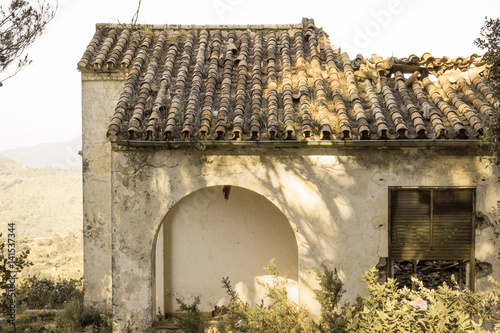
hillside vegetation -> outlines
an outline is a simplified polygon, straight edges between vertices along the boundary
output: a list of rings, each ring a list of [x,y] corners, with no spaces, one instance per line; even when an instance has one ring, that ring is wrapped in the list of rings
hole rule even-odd
[[[17,250],[30,249],[29,259],[36,265],[25,270],[24,274],[40,274],[48,276],[66,275],[75,277],[82,275],[82,191],[81,170],[71,170],[56,168],[29,168],[6,157],[0,155],[0,225],[0,231],[5,239],[9,223],[15,223],[16,232]]]

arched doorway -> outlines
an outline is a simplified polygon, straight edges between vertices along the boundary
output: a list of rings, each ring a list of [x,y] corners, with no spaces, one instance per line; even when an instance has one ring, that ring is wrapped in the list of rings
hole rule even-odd
[[[197,295],[201,298],[201,311],[211,311],[215,305],[227,303],[227,295],[221,286],[221,278],[229,276],[231,283],[243,300],[252,303],[260,302],[263,297],[263,290],[257,283],[256,278],[263,280],[270,279],[263,267],[273,258],[282,276],[288,276],[289,295],[292,300],[298,300],[298,252],[296,238],[288,221],[278,208],[263,196],[244,188],[232,186],[215,186],[196,191],[179,201],[169,212],[163,221],[157,240],[156,253],[156,309],[168,313],[176,312],[178,308],[175,298],[182,298],[188,303],[192,302]]]

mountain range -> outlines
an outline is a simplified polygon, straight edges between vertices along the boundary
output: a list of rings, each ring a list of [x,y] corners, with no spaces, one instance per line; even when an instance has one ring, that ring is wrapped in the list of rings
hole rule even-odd
[[[0,154],[26,166],[32,168],[42,168],[49,167],[53,168],[70,169],[76,170],[82,168],[82,161],[79,152],[82,148],[82,136],[80,135],[71,140],[57,143],[43,143],[30,147],[22,147],[0,151]]]

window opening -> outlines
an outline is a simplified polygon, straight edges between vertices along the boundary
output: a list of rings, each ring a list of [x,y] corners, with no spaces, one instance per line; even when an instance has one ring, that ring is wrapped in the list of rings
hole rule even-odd
[[[415,287],[412,283],[411,276],[415,276],[422,281],[425,287],[435,288],[444,282],[453,287],[452,275],[460,289],[467,287],[474,289],[473,271],[474,253],[474,189],[466,188],[423,188],[415,189],[393,188],[389,190],[390,200],[389,257],[388,275],[397,279],[400,286]]]

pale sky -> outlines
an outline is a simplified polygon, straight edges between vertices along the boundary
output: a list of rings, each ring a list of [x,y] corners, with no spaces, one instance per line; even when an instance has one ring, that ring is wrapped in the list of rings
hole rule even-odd
[[[420,56],[427,51],[436,57],[447,56],[451,57],[464,56],[483,52],[473,45],[473,40],[478,37],[485,16],[496,18],[500,16],[500,0],[455,1],[443,0],[391,0],[387,1],[367,0],[331,1],[309,0],[299,1],[243,0],[142,0],[138,23],[157,24],[276,24],[300,23],[303,17],[315,18],[316,27],[323,27],[330,37],[332,44],[348,52],[351,58],[360,53],[367,57],[374,53],[383,56],[407,57],[412,54]],[[81,93],[80,74],[76,69],[76,65],[93,35],[96,23],[129,23],[137,8],[138,1],[124,0],[59,0],[58,12],[43,34],[28,51],[34,63],[13,78],[6,80],[0,90],[0,151],[17,147],[70,140],[81,134]],[[4,7],[11,0],[0,0]]]

